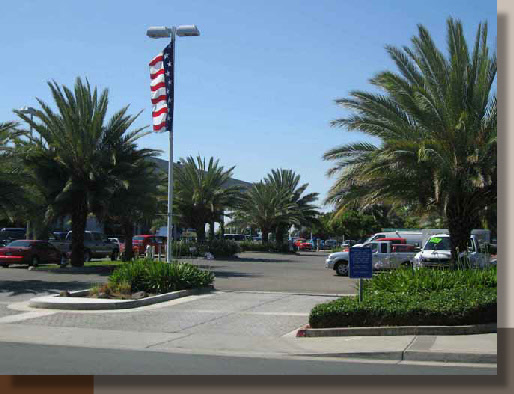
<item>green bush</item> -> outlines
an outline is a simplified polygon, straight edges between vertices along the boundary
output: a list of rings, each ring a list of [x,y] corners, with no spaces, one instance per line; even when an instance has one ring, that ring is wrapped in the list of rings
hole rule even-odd
[[[237,253],[241,252],[241,249],[237,242],[231,240],[219,239],[214,239],[207,242],[206,246],[208,252],[212,253],[216,258],[221,257],[229,257],[233,256]]]
[[[289,245],[285,244],[278,246],[274,243],[269,243],[265,244],[253,242],[241,242],[239,245],[242,251],[268,252],[277,253],[293,253],[289,249]]]
[[[451,288],[497,288],[497,270],[495,266],[485,269],[443,270],[426,268],[415,270],[407,268],[403,268],[386,272],[373,276],[373,279],[364,281],[364,288],[366,292],[371,293],[376,291],[395,292],[406,292],[410,294],[421,292],[429,292],[438,291]]]
[[[202,256],[208,252],[212,254],[217,258],[224,257],[231,257],[240,252],[241,250],[237,242],[231,240],[215,239],[204,243],[178,242],[173,242],[173,257],[187,257],[192,255],[197,256]],[[191,252],[189,248],[196,248],[196,252]]]
[[[109,288],[114,289],[124,288],[129,285],[132,292],[142,291],[155,294],[165,293],[178,290],[206,287],[212,285],[215,276],[210,272],[204,271],[195,266],[185,263],[174,263],[170,264],[148,260],[137,260],[132,262],[124,263],[111,274],[108,280]]]
[[[359,302],[358,297],[344,297],[328,303],[320,304],[312,309],[308,323],[314,328],[341,327],[355,327],[413,325],[458,325],[492,323],[497,321],[497,304],[496,267],[484,270],[449,271],[425,269],[415,270],[397,270],[374,276],[370,281],[365,281],[363,301]]]

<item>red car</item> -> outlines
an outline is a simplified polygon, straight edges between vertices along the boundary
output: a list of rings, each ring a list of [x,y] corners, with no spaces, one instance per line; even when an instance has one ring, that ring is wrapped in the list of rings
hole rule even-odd
[[[162,236],[150,235],[135,235],[132,240],[133,252],[135,257],[139,256],[144,254],[148,245],[153,246],[154,250],[154,254],[158,254],[158,245],[161,244],[161,254],[164,254],[167,241],[167,237]],[[124,243],[120,245],[120,255],[123,255],[125,250],[125,246]]]
[[[3,247],[0,248],[0,265],[3,267],[7,267],[11,264],[25,264],[35,266],[42,264],[61,264],[61,262],[64,257],[63,253],[49,242],[40,240],[16,240]]]
[[[313,247],[312,243],[305,241],[298,243],[298,249],[301,250],[312,250],[313,248]]]

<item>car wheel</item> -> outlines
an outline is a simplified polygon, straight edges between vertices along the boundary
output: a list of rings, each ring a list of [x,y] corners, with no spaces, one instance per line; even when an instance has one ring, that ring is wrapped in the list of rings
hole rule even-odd
[[[91,260],[91,256],[89,251],[87,250],[85,251],[84,252],[84,262],[90,262]]]
[[[33,256],[31,260],[31,264],[30,265],[34,267],[37,267],[39,264],[39,260],[38,256]]]
[[[337,263],[335,267],[336,274],[340,276],[347,276],[348,274],[348,265],[343,263]]]
[[[406,261],[402,263],[401,266],[404,267],[410,268],[412,269],[413,267],[413,263],[409,261]]]
[[[117,251],[113,251],[110,257],[111,262],[112,261],[116,261],[118,258],[119,253]]]

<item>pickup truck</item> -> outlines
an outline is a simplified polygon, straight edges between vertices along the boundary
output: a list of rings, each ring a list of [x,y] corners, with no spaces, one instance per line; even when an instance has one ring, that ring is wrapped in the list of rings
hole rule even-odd
[[[403,266],[412,266],[414,257],[419,249],[415,245],[403,244],[396,244],[391,241],[375,241],[362,246],[372,248],[372,265],[374,271],[393,269]],[[337,275],[347,276],[349,271],[349,252],[337,252],[329,255],[325,263],[325,268],[335,270]]]
[[[117,259],[119,255],[119,245],[106,239],[100,232],[85,231],[84,236],[84,261],[87,262],[91,260],[91,258],[102,258],[109,257],[113,261]],[[50,243],[56,247],[62,252],[68,255],[71,253],[71,242],[72,232],[69,231],[64,241],[50,241]]]

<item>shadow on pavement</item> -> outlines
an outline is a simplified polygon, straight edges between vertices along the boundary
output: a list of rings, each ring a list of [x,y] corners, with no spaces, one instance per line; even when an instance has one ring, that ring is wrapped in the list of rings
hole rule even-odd
[[[63,268],[47,267],[38,267],[34,272],[43,272],[53,274],[66,274],[70,275],[77,274],[92,274],[102,276],[108,276],[119,266],[112,266],[98,265],[100,266],[76,267],[72,267],[68,266]]]
[[[230,261],[237,262],[247,262],[251,263],[260,262],[283,263],[287,263],[292,262],[292,260],[286,259],[265,258],[264,258],[238,257],[240,258],[232,260]]]
[[[215,278],[225,278],[246,277],[261,277],[264,275],[251,273],[246,273],[234,271],[223,271],[211,270],[211,271],[215,276]]]
[[[75,281],[59,282],[40,280],[31,280],[9,281],[2,280],[4,281],[0,281],[0,294],[12,297],[20,295],[33,294],[35,295],[43,293],[57,293],[63,290],[83,290],[91,287],[92,283],[83,281]]]

